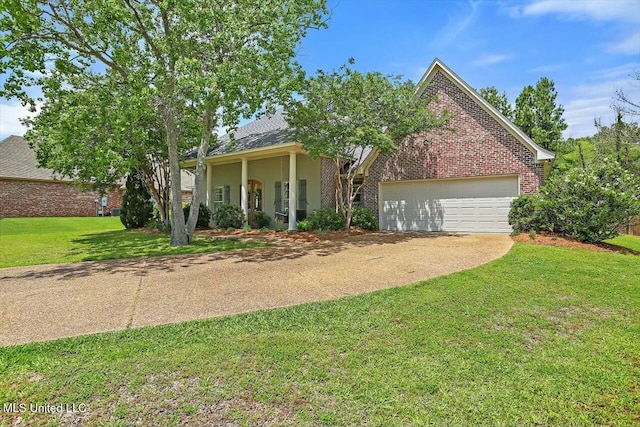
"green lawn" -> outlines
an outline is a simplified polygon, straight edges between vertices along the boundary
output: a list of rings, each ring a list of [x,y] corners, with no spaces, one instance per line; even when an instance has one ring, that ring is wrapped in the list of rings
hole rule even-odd
[[[0,402],[86,404],[89,411],[83,415],[83,426],[159,425],[375,425],[386,426],[423,425],[631,425],[640,421],[640,256],[516,243],[505,257],[474,269],[408,286],[326,302],[173,325],[140,329],[0,349]],[[22,414],[30,424],[57,425],[57,415]],[[4,425],[10,425],[18,415],[2,414]],[[72,424],[79,416],[70,414],[60,424]]]
[[[606,241],[608,243],[612,244],[632,250],[636,252],[640,253],[640,237],[636,236],[626,235],[621,235],[617,237]]]
[[[197,238],[189,246],[173,247],[169,245],[170,239],[168,235],[125,230],[118,217],[79,217],[75,218],[0,218],[0,267],[10,267],[41,264],[58,263],[152,256],[201,253],[262,246],[256,243]]]

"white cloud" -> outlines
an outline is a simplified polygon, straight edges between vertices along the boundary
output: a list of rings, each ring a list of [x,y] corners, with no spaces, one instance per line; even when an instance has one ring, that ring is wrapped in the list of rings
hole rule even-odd
[[[577,137],[593,135],[595,132],[594,119],[601,119],[603,124],[608,125],[614,121],[615,114],[611,107],[616,90],[621,89],[632,99],[640,99],[640,87],[634,84],[633,80],[627,76],[633,71],[633,67],[628,66],[625,74],[617,79],[604,79],[597,77],[590,83],[577,85],[570,88],[570,101],[563,103],[565,110],[564,117],[569,127],[564,133],[564,137]],[[611,70],[604,70],[598,75],[606,75]],[[620,74],[620,67],[616,67],[616,73]]]
[[[28,107],[25,107],[19,104],[0,104],[0,139],[3,139],[11,135],[23,135],[27,129],[19,120],[33,115],[34,113],[29,112]]]
[[[442,48],[449,46],[474,20],[477,14],[477,2],[469,1],[470,11],[466,12],[463,16],[459,14],[449,16],[448,22],[438,33],[435,37],[432,43],[433,47]]]
[[[479,58],[473,62],[473,65],[478,66],[486,66],[495,64],[501,62],[505,61],[508,57],[507,55],[499,54],[488,54]]]
[[[569,19],[589,19],[599,21],[623,21],[640,22],[640,3],[636,0],[536,0],[524,6],[519,12],[520,15],[536,16],[550,14],[557,14]]]
[[[632,55],[640,55],[640,32],[635,32],[637,33],[632,34],[626,38],[613,43],[608,44],[604,46],[606,51],[612,53],[620,53]]]

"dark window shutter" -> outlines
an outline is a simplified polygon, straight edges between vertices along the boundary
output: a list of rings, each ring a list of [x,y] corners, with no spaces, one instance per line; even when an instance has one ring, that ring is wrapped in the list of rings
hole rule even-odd
[[[275,184],[275,212],[282,212],[282,182],[280,181],[276,181]]]
[[[307,180],[305,179],[301,179],[298,183],[298,209],[305,210],[307,205]]]
[[[224,203],[230,203],[230,185],[226,185],[224,186],[224,190],[223,199]]]

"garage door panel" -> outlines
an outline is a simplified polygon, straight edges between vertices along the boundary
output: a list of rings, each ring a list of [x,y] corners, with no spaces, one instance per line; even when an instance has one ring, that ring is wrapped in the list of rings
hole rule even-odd
[[[380,193],[381,212],[380,227],[384,230],[474,232],[507,232],[512,231],[507,219],[511,200],[518,195],[518,177],[500,177],[484,179],[421,181],[385,183],[381,184]]]

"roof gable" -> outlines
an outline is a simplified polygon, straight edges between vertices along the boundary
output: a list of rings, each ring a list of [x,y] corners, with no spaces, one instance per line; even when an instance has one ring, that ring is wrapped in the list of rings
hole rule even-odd
[[[440,72],[468,96],[520,142],[534,153],[537,161],[554,159],[555,155],[551,152],[541,147],[512,122],[503,115],[492,105],[456,74],[437,58],[432,63],[420,81],[418,87],[421,88],[416,95],[421,96],[427,88],[427,83],[431,82],[436,73]]]
[[[40,180],[51,180],[70,181],[68,179],[50,169],[38,167],[35,153],[23,137],[12,135],[1,141],[0,142],[0,177]]]

